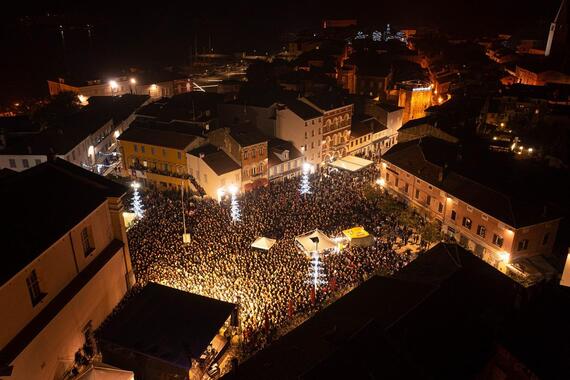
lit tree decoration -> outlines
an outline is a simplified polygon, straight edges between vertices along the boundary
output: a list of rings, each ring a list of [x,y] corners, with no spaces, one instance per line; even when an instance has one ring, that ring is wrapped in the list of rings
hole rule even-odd
[[[357,33],[355,37],[355,39],[365,39],[366,37],[366,35],[361,31],[357,32]]]
[[[144,213],[144,210],[141,197],[139,192],[138,189],[140,188],[140,184],[138,182],[134,182],[130,185],[134,190],[133,196],[132,207],[136,217],[141,219]]]
[[[241,219],[241,212],[239,206],[239,204],[237,198],[237,192],[238,190],[236,186],[232,185],[229,187],[229,191],[231,195],[231,216],[233,221],[240,221]]]
[[[302,171],[302,175],[300,187],[299,192],[300,190],[300,194],[310,194],[311,192],[309,179],[309,175],[313,170],[313,166],[306,162],[303,164]]]
[[[378,41],[382,41],[382,34],[381,32],[376,30],[372,34],[372,40],[378,42]]]
[[[322,262],[320,256],[317,252],[314,252],[311,258],[310,275],[311,279],[310,281],[314,287],[316,291],[320,285],[326,284],[326,278]]]

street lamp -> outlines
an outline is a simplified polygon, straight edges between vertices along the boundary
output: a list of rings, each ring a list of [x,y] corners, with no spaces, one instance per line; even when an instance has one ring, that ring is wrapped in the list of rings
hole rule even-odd
[[[133,86],[135,86],[137,82],[135,78],[130,78],[130,85],[131,83],[130,89],[130,93],[133,94]]]

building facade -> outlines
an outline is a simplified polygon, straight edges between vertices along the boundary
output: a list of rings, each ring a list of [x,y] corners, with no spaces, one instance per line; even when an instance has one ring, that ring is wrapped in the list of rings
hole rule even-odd
[[[123,174],[130,177],[134,180],[139,180],[146,184],[151,185],[164,190],[169,189],[190,188],[188,163],[186,153],[206,142],[204,138],[191,134],[181,133],[170,129],[167,125],[163,126],[134,122],[128,130],[119,137],[119,142],[123,165]]]
[[[3,213],[16,223],[18,230],[10,229],[4,231],[3,240],[7,249],[17,255],[17,259],[2,258],[2,280],[0,286],[0,325],[0,369],[2,378],[26,380],[64,378],[75,364],[76,353],[86,345],[93,345],[93,332],[114,308],[135,281],[132,269],[122,213],[123,209],[122,198],[126,191],[123,187],[62,160],[58,160],[37,166],[24,173],[14,173],[2,178],[2,202],[15,202],[18,206],[2,205]],[[34,244],[28,244],[21,240],[27,225],[43,230],[35,233]],[[32,213],[37,213],[33,224],[24,219]],[[42,192],[36,193],[33,189],[42,186]],[[55,219],[66,221],[53,226]]]
[[[382,157],[380,184],[387,190],[405,201],[430,218],[440,222],[444,233],[453,238],[480,257],[491,263],[496,264],[529,256],[551,254],[560,219],[541,207],[534,205],[521,204],[507,196],[442,166],[442,157],[451,144],[432,138],[398,144]],[[452,159],[452,154],[446,158]]]
[[[407,81],[399,84],[398,106],[404,108],[402,122],[404,125],[407,121],[423,117],[426,115],[425,110],[432,105],[432,92],[433,87],[429,83],[422,81]]]

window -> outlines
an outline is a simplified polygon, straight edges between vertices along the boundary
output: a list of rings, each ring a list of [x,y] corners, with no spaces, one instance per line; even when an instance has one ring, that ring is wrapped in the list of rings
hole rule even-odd
[[[319,126],[318,133],[320,136],[322,131],[320,127]]]
[[[478,225],[477,230],[477,235],[478,235],[484,238],[486,234],[486,230],[485,226],[481,225]]]
[[[29,168],[29,163],[28,159],[23,159],[22,162],[24,168]]]
[[[542,245],[546,245],[548,243],[549,239],[549,234],[548,232],[546,233],[545,234],[542,241]]]
[[[311,149],[314,149],[314,142],[311,142]]]
[[[162,149],[162,153],[163,157],[166,157],[166,150],[164,149]]]
[[[440,201],[438,207],[438,212],[441,213],[443,212],[443,205]]]
[[[399,178],[396,178],[395,181],[395,186],[398,187],[399,182]]]
[[[141,145],[141,153],[145,153],[145,146],[143,145]]]
[[[528,245],[529,241],[528,239],[523,239],[518,242],[518,251],[520,251],[528,249]]]
[[[419,199],[419,190],[416,189],[415,194],[415,198],[418,199]]]
[[[37,305],[43,298],[46,294],[41,292],[40,286],[36,271],[34,268],[26,279],[26,281],[31,301],[33,306]]]
[[[311,132],[311,137],[314,137],[315,136],[315,132],[314,128]]]
[[[472,220],[470,218],[464,217],[463,216],[462,224],[465,228],[470,229],[471,229],[472,224]]]
[[[153,147],[151,147],[151,154],[154,155],[155,155],[155,148]]]
[[[386,173],[386,182],[390,181],[389,180],[389,173]]]
[[[498,247],[502,247],[503,245],[504,240],[503,237],[496,234],[494,234],[493,237],[493,244],[497,245]]]
[[[88,227],[86,227],[82,229],[81,234],[81,240],[84,253],[84,256],[87,257],[94,249],[91,239],[90,232]]]
[[[431,196],[429,195],[427,195],[426,202],[428,206],[431,204]]]
[[[10,168],[16,168],[16,160],[14,159],[9,159],[9,162]]]
[[[304,133],[304,138],[307,139],[308,137],[306,130]]]
[[[35,165],[37,165],[41,164],[41,160],[39,159],[35,159]]]
[[[179,160],[182,159],[182,155],[181,152],[177,152],[177,156]]]
[[[137,144],[133,144],[133,146],[134,152],[138,152],[138,148]]]
[[[451,219],[455,221],[456,219],[456,212],[457,211],[453,210],[451,212]]]
[[[404,192],[407,193],[408,193],[409,188],[409,184],[407,182],[404,187]]]

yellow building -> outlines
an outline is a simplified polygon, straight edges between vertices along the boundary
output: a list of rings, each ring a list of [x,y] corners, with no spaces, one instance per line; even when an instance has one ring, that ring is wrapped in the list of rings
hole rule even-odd
[[[191,150],[203,144],[204,138],[194,135],[168,129],[157,124],[148,124],[136,122],[118,138],[120,142],[120,149],[123,159],[123,168],[126,174],[148,185],[152,185],[162,189],[175,189],[184,186],[190,189],[189,173],[186,153]]]
[[[407,121],[420,118],[426,116],[425,111],[431,104],[433,86],[429,83],[423,81],[415,80],[413,81],[402,82],[397,86],[399,87],[398,106],[404,108],[403,118],[402,122],[404,125]]]

